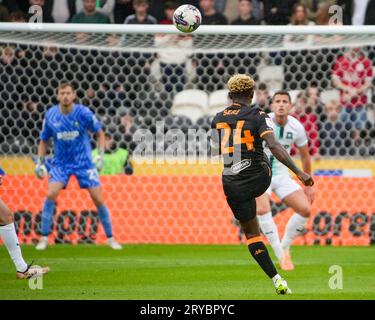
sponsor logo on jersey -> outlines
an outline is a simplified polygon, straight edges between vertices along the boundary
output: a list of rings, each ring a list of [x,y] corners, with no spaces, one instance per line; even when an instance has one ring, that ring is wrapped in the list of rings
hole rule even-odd
[[[67,141],[73,140],[77,137],[79,136],[79,131],[63,131],[65,132],[61,132],[57,133],[57,139]]]
[[[287,132],[286,139],[293,139],[293,133],[291,132]]]
[[[245,159],[233,165],[232,164],[231,171],[236,174],[240,172],[246,168],[250,167],[251,165],[251,160],[249,159]]]

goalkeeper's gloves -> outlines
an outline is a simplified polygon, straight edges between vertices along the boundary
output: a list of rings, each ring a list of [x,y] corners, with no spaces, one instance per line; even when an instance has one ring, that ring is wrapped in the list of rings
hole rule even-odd
[[[104,161],[104,150],[100,150],[98,155],[94,157],[93,161],[96,167],[96,168],[99,172],[103,169]]]
[[[44,157],[38,157],[35,169],[34,171],[37,178],[39,179],[43,179],[48,173],[48,172],[45,165],[44,164],[45,160]]]

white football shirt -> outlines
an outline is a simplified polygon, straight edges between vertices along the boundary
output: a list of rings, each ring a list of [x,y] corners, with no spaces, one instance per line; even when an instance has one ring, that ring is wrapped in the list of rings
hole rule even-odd
[[[293,144],[297,144],[297,147],[301,147],[306,146],[308,142],[307,136],[305,130],[303,126],[297,119],[292,116],[288,115],[287,123],[283,126],[279,126],[276,122],[275,115],[274,113],[269,113],[268,116],[272,119],[272,123],[274,130],[274,134],[276,139],[288,152],[290,155]],[[272,169],[273,176],[278,175],[284,174],[289,175],[288,168],[280,162],[273,156],[271,152],[267,146],[265,146],[265,152],[270,161]]]

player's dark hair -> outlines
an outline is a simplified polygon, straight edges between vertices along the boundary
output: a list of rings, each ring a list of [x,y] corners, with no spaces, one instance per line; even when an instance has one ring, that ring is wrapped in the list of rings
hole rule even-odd
[[[63,82],[60,84],[59,85],[57,89],[57,93],[58,92],[62,89],[64,89],[68,87],[70,87],[73,91],[74,92],[75,92],[75,88],[74,85],[68,82]]]
[[[236,100],[238,99],[249,98],[251,101],[254,95],[254,91],[252,90],[248,90],[250,91],[243,92],[239,92],[233,93],[235,92],[230,92],[228,93],[228,97],[232,100]]]
[[[282,90],[280,90],[275,93],[274,94],[272,97],[272,102],[276,96],[279,95],[283,95],[288,96],[289,101],[291,104],[291,97],[288,91]]]

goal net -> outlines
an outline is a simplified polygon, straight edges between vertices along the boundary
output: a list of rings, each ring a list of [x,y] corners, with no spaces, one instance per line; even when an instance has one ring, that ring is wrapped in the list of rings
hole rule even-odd
[[[41,235],[41,212],[48,182],[36,179],[33,174],[35,157],[44,115],[49,106],[56,103],[56,87],[63,81],[72,82],[77,90],[78,101],[90,107],[105,126],[112,150],[127,149],[131,165],[120,165],[119,171],[109,170],[100,176],[106,201],[111,214],[116,238],[125,243],[240,243],[241,233],[226,203],[221,186],[221,164],[211,158],[208,138],[213,115],[227,105],[226,81],[235,73],[246,73],[253,76],[258,84],[254,101],[269,111],[271,94],[281,89],[290,91],[293,104],[293,113],[303,124],[309,137],[309,146],[316,183],[316,197],[304,235],[295,240],[296,244],[368,245],[375,242],[375,120],[373,104],[375,100],[375,28],[371,27],[217,27],[202,26],[193,35],[183,35],[170,26],[135,26],[51,24],[0,24],[0,166],[7,172],[0,196],[14,212],[20,241],[34,244]],[[73,177],[69,185],[59,196],[50,242],[55,243],[104,243],[105,237],[96,210],[85,191],[81,191]],[[273,195],[272,209],[281,237],[292,211]],[[342,83],[352,87],[342,93]],[[298,150],[293,150],[294,158],[299,161]]]

